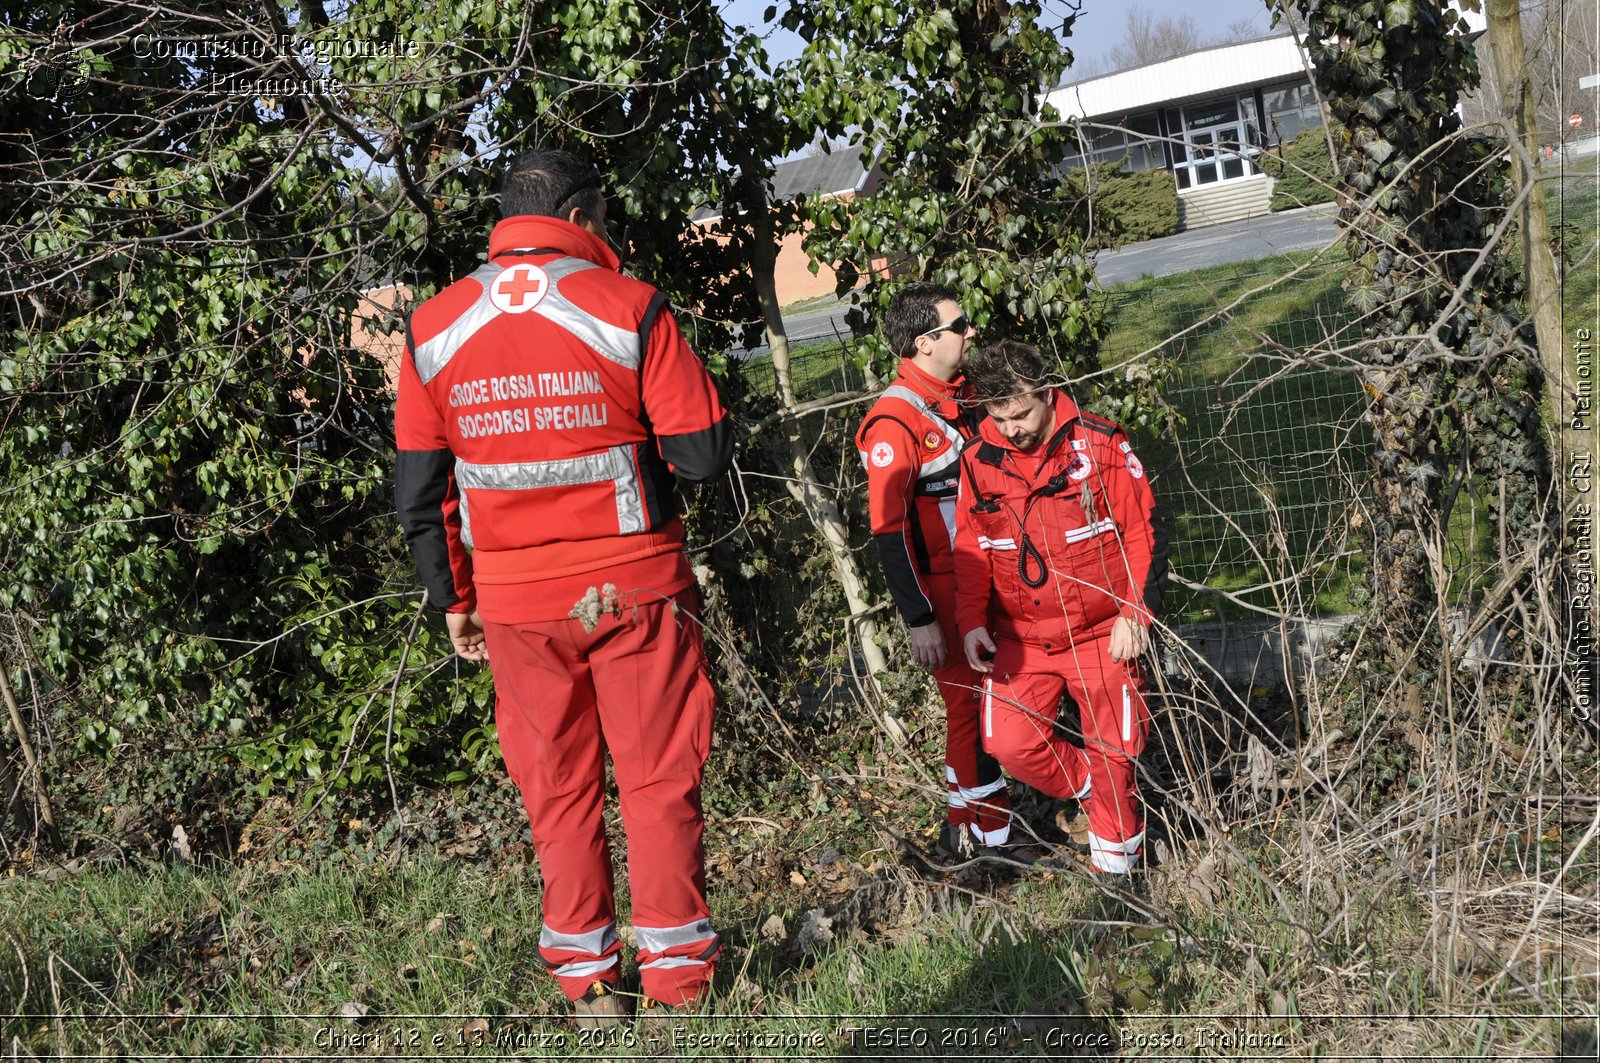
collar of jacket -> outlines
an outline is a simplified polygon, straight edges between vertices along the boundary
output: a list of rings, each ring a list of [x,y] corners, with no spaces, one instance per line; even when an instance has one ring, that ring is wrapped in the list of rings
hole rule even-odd
[[[897,382],[910,388],[921,396],[933,407],[965,395],[966,391],[964,375],[958,375],[951,381],[941,380],[922,369],[910,358],[902,358],[899,365]]]
[[[1055,434],[1046,442],[1043,453],[1046,458],[1053,456],[1071,434],[1080,412],[1074,400],[1059,389],[1054,389],[1052,401],[1057,427]],[[992,419],[985,417],[979,431],[980,442],[975,455],[976,460],[1003,470],[1007,454],[1019,453],[998,431]]]
[[[518,249],[550,248],[612,270],[619,269],[619,259],[603,239],[587,230],[560,219],[544,216],[522,215],[504,219],[493,228],[489,243],[489,258],[493,258]]]

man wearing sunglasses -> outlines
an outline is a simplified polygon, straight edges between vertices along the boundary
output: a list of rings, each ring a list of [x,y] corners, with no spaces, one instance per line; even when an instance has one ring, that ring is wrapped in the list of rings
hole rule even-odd
[[[945,859],[963,862],[1008,844],[1010,823],[1009,799],[998,763],[982,749],[978,726],[981,679],[966,662],[955,625],[955,591],[952,553],[959,453],[976,429],[976,411],[962,374],[976,332],[958,303],[958,293],[947,285],[918,282],[901,289],[891,300],[886,319],[887,339],[900,360],[898,374],[864,419],[855,439],[867,473],[870,524],[892,599],[909,629],[912,650],[918,664],[932,672],[946,709],[946,818],[935,851]]]
[[[409,320],[397,394],[397,503],[420,573],[461,657],[493,664],[498,734],[509,774],[522,791],[544,882],[539,958],[574,1004],[580,1026],[611,1025],[626,1018],[629,998],[618,995],[621,950],[603,811],[606,752],[612,759],[624,825],[641,993],[647,1005],[684,1006],[705,994],[720,945],[706,903],[700,778],[710,742],[714,701],[697,622],[697,591],[674,508],[674,478],[696,483],[720,476],[731,462],[732,430],[711,380],[654,287],[624,275],[609,243],[600,174],[566,151],[534,151],[515,159],[502,187],[502,220],[490,234],[488,262],[420,306]]]

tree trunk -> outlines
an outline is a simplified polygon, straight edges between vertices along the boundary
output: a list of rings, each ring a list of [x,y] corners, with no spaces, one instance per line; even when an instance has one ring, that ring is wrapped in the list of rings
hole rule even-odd
[[[865,584],[851,551],[843,518],[818,480],[811,463],[800,417],[787,416],[782,423],[794,476],[787,486],[821,535],[828,550],[836,579],[844,594],[867,668],[867,684],[873,694],[881,694],[876,677],[888,669],[887,659],[877,640],[877,627],[867,600]],[[796,405],[790,351],[775,287],[776,245],[768,211],[752,203],[754,276],[781,401],[785,412],[792,412]],[[882,719],[892,739],[902,745],[906,739],[905,727],[887,710]]]
[[[1527,191],[1519,212],[1523,270],[1541,363],[1552,398],[1553,431],[1567,464],[1580,456],[1592,458],[1595,452],[1593,428],[1583,433],[1573,427],[1570,413],[1576,394],[1576,370],[1567,354],[1568,343],[1562,329],[1559,280],[1552,255],[1547,213],[1542,189],[1535,186],[1540,170],[1540,142],[1518,0],[1490,0],[1487,6],[1487,34],[1508,136],[1523,149],[1510,151],[1514,188]],[[1594,476],[1569,478],[1566,466],[1557,470],[1557,475],[1573,484],[1575,509],[1594,514],[1597,500]],[[1600,580],[1600,552],[1590,551],[1591,575]]]

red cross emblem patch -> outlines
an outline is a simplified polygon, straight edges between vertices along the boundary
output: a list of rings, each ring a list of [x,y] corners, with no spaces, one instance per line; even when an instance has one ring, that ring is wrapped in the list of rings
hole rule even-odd
[[[540,266],[529,264],[518,264],[508,268],[490,283],[490,299],[495,308],[503,313],[521,313],[533,309],[549,291],[550,283],[548,276]]]

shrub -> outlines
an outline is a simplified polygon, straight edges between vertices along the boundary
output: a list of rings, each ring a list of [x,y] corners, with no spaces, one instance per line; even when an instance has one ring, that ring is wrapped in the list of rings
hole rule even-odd
[[[1332,191],[1334,176],[1328,150],[1328,132],[1323,126],[1313,126],[1303,130],[1286,145],[1276,151],[1263,153],[1258,160],[1261,168],[1275,179],[1269,210],[1276,212],[1303,206],[1327,202],[1333,198]]]
[[[1073,220],[1088,228],[1090,246],[1105,248],[1175,234],[1178,230],[1178,202],[1176,188],[1170,173],[1164,170],[1125,172],[1110,164],[1094,165],[1091,171],[1073,169],[1063,184],[1063,193],[1081,201]],[[1093,225],[1089,227],[1091,200]]]

